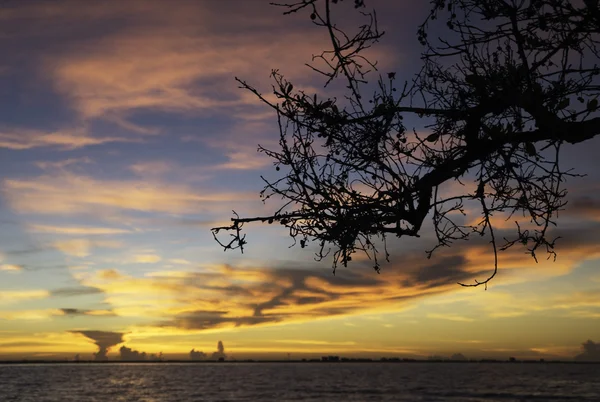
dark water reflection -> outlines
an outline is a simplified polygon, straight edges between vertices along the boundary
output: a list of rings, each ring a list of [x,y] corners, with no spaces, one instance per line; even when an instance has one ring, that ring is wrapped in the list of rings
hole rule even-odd
[[[0,365],[0,401],[144,401],[148,402],[171,401],[445,401],[600,401],[600,365],[550,364],[494,364],[426,363],[392,364],[371,363],[365,364],[276,363],[178,364],[80,364],[53,365]]]

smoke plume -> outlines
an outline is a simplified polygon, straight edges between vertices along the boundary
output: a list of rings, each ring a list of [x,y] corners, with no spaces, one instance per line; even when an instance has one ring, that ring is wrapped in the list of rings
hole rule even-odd
[[[581,361],[600,361],[600,343],[597,343],[591,340],[587,340],[589,341],[582,343],[581,347],[582,349],[582,353],[576,356],[574,360]]]
[[[99,361],[104,361],[108,360],[107,354],[110,348],[111,347],[123,342],[123,333],[104,331],[96,331],[93,330],[89,331],[70,331],[73,333],[77,333],[81,334],[90,339],[94,341],[99,350],[94,354],[94,360]]]
[[[212,359],[218,360],[221,359],[225,359],[226,357],[224,346],[222,341],[218,341],[217,347],[217,351],[212,354]]]

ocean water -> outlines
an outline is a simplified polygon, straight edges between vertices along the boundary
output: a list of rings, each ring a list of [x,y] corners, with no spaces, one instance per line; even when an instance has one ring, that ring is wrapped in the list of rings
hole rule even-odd
[[[181,363],[103,364],[78,364],[0,365],[0,402],[15,401],[144,401],[148,402],[171,401],[503,401],[600,401],[600,364],[579,365],[573,364],[409,363],[213,363],[189,364]]]

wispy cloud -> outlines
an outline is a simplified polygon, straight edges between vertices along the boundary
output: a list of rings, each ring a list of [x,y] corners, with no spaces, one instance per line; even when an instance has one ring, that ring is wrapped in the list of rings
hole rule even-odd
[[[350,314],[377,309],[397,310],[406,307],[406,303],[415,298],[450,290],[454,285],[454,272],[443,281],[443,273],[410,286],[405,286],[412,273],[399,272],[395,275],[391,271],[386,278],[375,276],[367,268],[362,271],[346,270],[343,275],[333,276],[329,270],[321,271],[280,267],[276,269],[219,266],[200,273],[188,272],[149,275],[144,278],[137,278],[122,273],[107,275],[102,271],[94,273],[83,273],[77,276],[83,285],[101,288],[117,315],[154,317],[156,325],[194,330],[239,326],[261,325],[305,320]]]
[[[343,341],[339,342],[331,341],[316,340],[304,339],[286,339],[282,340],[275,340],[276,343],[294,344],[309,345],[320,345],[343,346],[352,346],[357,344],[353,341]]]
[[[14,150],[23,150],[44,147],[54,147],[66,150],[71,150],[81,148],[88,146],[119,142],[129,142],[133,140],[120,137],[112,137],[92,136],[87,134],[86,130],[81,130],[48,132],[24,128],[14,128],[9,130],[5,129],[0,129],[0,148],[6,148]]]
[[[83,238],[81,239],[73,239],[57,241],[53,243],[54,247],[66,254],[71,256],[83,258],[89,256],[91,253],[93,248],[97,247],[106,248],[120,248],[122,243],[112,240],[92,240]]]
[[[15,272],[19,272],[23,270],[23,268],[21,265],[11,264],[0,264],[0,271]]]
[[[193,264],[189,261],[184,259],[170,259],[169,262],[174,264],[185,265],[189,265]]]
[[[12,291],[6,290],[0,290],[0,305],[12,304],[29,300],[43,299],[49,297],[50,293],[48,290],[16,290]]]
[[[565,209],[565,214],[568,216],[573,216],[581,218],[600,222],[600,200],[589,196],[583,196],[575,199],[568,203]]]
[[[61,308],[62,313],[66,316],[83,316],[81,315],[88,316],[112,316],[116,315],[110,310],[93,310],[73,308]]]
[[[6,320],[30,320],[34,321],[41,320],[49,320],[57,316],[63,315],[62,310],[58,309],[41,309],[39,310],[24,310],[0,311],[0,318]],[[1,298],[0,301],[1,304]]]
[[[307,74],[310,70],[305,65],[316,51],[328,46],[328,37],[324,31],[304,29],[300,19],[289,17],[285,20],[276,17],[281,15],[281,9],[267,6],[261,9],[239,1],[236,7],[244,7],[247,19],[229,13],[228,22],[220,18],[228,10],[216,4],[200,2],[187,2],[179,5],[176,10],[157,5],[141,7],[132,1],[121,4],[109,3],[98,13],[97,20],[111,20],[116,14],[126,21],[125,25],[114,24],[118,28],[105,31],[103,35],[85,38],[86,46],[65,46],[62,51],[47,55],[42,68],[45,75],[49,76],[59,93],[64,94],[84,119],[104,118],[118,124],[132,132],[145,133],[157,133],[160,129],[133,122],[129,117],[139,111],[158,110],[164,112],[200,115],[219,114],[242,120],[255,120],[263,108],[253,95],[239,89],[233,77],[237,76],[254,80],[254,84],[268,88],[269,72],[277,67],[296,80],[297,85],[321,87],[310,82],[316,78],[321,83],[319,75]],[[368,51],[385,66],[394,53],[387,51],[383,45]],[[72,19],[83,21],[94,13]],[[65,9],[65,16],[79,14]],[[253,31],[249,36],[243,31]]]
[[[4,181],[3,189],[13,208],[18,211],[41,214],[66,214],[95,213],[103,210],[132,210],[148,212],[158,212],[177,213],[196,212],[202,206],[207,206],[212,203],[216,206],[225,201],[232,202],[250,198],[250,194],[231,193],[223,193],[207,191],[200,193],[184,185],[161,183],[151,183],[133,180],[101,180],[69,173],[54,176],[46,175],[31,179],[9,179]],[[252,199],[257,198],[252,194]]]
[[[35,163],[40,169],[47,170],[62,170],[68,167],[79,164],[88,164],[93,163],[92,159],[85,157],[80,158],[70,158],[62,160],[56,161],[39,161]]]
[[[134,256],[133,257],[133,262],[143,264],[153,264],[161,261],[161,257],[159,255],[153,254],[139,254]]]
[[[130,168],[132,171],[141,176],[152,177],[159,177],[168,172],[173,170],[173,163],[166,161],[151,161],[147,162],[141,162],[131,165]]]
[[[86,118],[120,116],[137,110],[150,109],[184,113],[200,113],[208,111],[231,111],[248,104],[249,98],[243,97],[232,77],[235,72],[252,77],[258,74],[265,75],[272,67],[270,60],[279,59],[279,65],[296,68],[308,60],[318,41],[314,35],[289,34],[284,38],[266,40],[260,35],[246,36],[219,34],[205,34],[194,36],[187,33],[154,27],[150,29],[142,28],[124,35],[98,39],[88,53],[78,53],[50,59],[47,65],[54,77],[57,88],[71,99],[75,108]],[[296,43],[297,52],[283,52],[283,48],[290,42]],[[239,57],[246,54],[250,57]]]
[[[31,232],[44,233],[74,235],[113,235],[118,234],[131,233],[130,230],[114,228],[98,227],[80,227],[58,226],[32,224],[27,226]]]
[[[89,295],[96,294],[101,294],[103,290],[93,287],[80,286],[76,287],[68,287],[53,289],[50,292],[51,296],[58,297],[72,297]]]
[[[448,320],[452,321],[465,322],[471,322],[475,320],[472,318],[454,314],[446,314],[430,313],[432,314],[427,314],[427,318],[436,319]]]

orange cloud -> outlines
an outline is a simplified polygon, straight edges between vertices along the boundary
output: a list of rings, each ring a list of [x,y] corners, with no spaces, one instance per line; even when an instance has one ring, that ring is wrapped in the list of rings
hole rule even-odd
[[[93,213],[106,209],[116,209],[155,212],[181,213],[198,211],[200,205],[205,206],[212,204],[217,206],[224,201],[232,202],[250,198],[248,194],[232,193],[197,192],[183,185],[160,183],[150,183],[132,180],[97,180],[90,177],[66,173],[55,176],[46,175],[32,179],[9,179],[4,181],[3,190],[15,211],[42,214],[66,214]],[[252,198],[256,198],[253,193]]]
[[[100,227],[74,227],[58,226],[40,225],[32,224],[27,226],[30,231],[38,233],[67,234],[65,235],[113,235],[118,234],[131,233],[131,231],[123,229]]]
[[[161,257],[155,254],[138,254],[140,255],[136,255],[132,258],[135,263],[148,264],[153,264],[161,261]]]
[[[184,259],[178,258],[180,259],[170,259],[169,262],[174,264],[185,265],[189,265],[193,264],[189,261]]]
[[[375,275],[369,269],[362,272],[346,271],[335,278],[330,271],[316,271],[304,269],[270,269],[221,265],[202,272],[157,272],[139,278],[123,274],[107,276],[106,271],[78,273],[77,277],[81,284],[101,289],[105,295],[105,301],[111,304],[113,310],[117,315],[153,318],[158,325],[193,330],[203,330],[244,325],[271,325],[283,322],[296,322],[338,315],[355,314],[366,311],[398,310],[406,308],[408,301],[421,296],[450,290],[455,287],[452,281],[434,288],[428,287],[428,278],[418,285],[402,285],[411,274],[389,272],[385,278]]]
[[[91,159],[87,157],[83,157],[81,158],[70,158],[65,160],[57,161],[49,162],[51,161],[40,161],[35,163],[38,167],[44,170],[62,170],[70,166],[82,163],[87,164],[94,163]]]
[[[600,223],[600,200],[587,196],[583,196],[570,201],[565,208],[564,214],[567,216],[572,216],[577,217],[581,219],[595,221]]]
[[[33,350],[38,353],[55,353],[66,352],[72,356],[72,353],[79,351],[93,350],[89,342],[85,340],[82,336],[66,332],[36,332],[35,334],[25,333],[10,334],[0,338],[0,347],[4,353],[19,353],[20,355],[32,353]],[[52,318],[52,313],[60,314],[54,310],[49,312],[28,313],[33,317],[37,316],[42,317],[47,316]]]
[[[92,248],[96,247],[109,248],[121,248],[121,243],[114,241],[101,241],[97,240],[93,241],[88,239],[72,239],[68,240],[64,240],[53,242],[54,247],[68,255],[83,258],[88,256],[91,254]]]
[[[99,278],[105,280],[118,280],[123,278],[123,277],[117,270],[113,269],[107,269],[105,270],[101,270],[97,272],[98,279]]]
[[[14,272],[18,272],[22,271],[23,267],[19,265],[11,264],[1,264],[0,267],[0,271]]]
[[[278,65],[296,69],[309,59],[311,52],[320,47],[314,35],[289,34],[275,41],[259,35],[245,36],[209,33],[193,34],[154,27],[150,30],[142,30],[99,39],[87,53],[75,53],[59,58],[49,59],[48,66],[58,89],[69,97],[78,111],[87,118],[119,116],[124,113],[141,109],[158,109],[177,112],[199,112],[218,109],[226,110],[252,102],[256,104],[256,98],[245,99],[233,80],[234,75],[253,77],[259,74],[266,76],[273,67],[271,60],[279,60]],[[297,52],[282,51],[290,43],[296,43]]]
[[[326,31],[317,29],[307,31],[294,16],[282,17],[281,9],[265,6],[264,10],[242,3],[237,6],[245,8],[244,19],[230,14],[225,22],[220,16],[227,11],[217,4],[194,2],[181,4],[175,9],[159,2],[154,4],[132,2],[110,3],[84,14],[66,10],[61,17],[79,23],[97,14],[96,20],[124,17],[129,22],[101,36],[86,40],[86,46],[65,47],[62,52],[47,55],[42,71],[51,78],[57,90],[67,96],[76,110],[86,119],[103,117],[134,131],[156,133],[155,129],[135,125],[126,119],[129,114],[141,110],[158,110],[181,113],[224,113],[235,118],[253,120],[259,115],[246,107],[260,106],[255,96],[237,88],[234,76],[250,79],[257,85],[270,84],[268,74],[274,68],[278,68],[289,77],[296,79],[296,84],[311,85],[318,91],[324,79],[304,65],[312,60],[312,55],[331,46]],[[382,45],[367,51],[385,68],[395,54]],[[308,82],[313,79],[320,83],[315,85]],[[253,35],[245,34],[252,29]]]
[[[46,290],[16,290],[12,291],[4,290],[0,290],[0,305],[13,304],[19,302],[30,300],[42,299],[46,298],[50,296],[50,292]]]
[[[60,316],[65,315],[63,311],[59,309],[44,309],[42,310],[22,310],[0,311],[0,319],[11,320],[49,320],[56,316]]]
[[[454,321],[463,322],[473,322],[474,320],[475,319],[469,317],[453,314],[447,314],[429,313],[431,314],[427,314],[427,318],[438,319]]]
[[[141,162],[135,164],[129,167],[134,172],[142,176],[149,176],[153,177],[160,176],[172,170],[173,168],[172,164],[168,162],[164,161],[152,161],[148,162]]]
[[[85,130],[78,130],[51,132],[21,128],[16,128],[8,131],[0,131],[0,148],[6,148],[14,150],[23,150],[49,146],[67,150],[71,150],[93,145],[98,145],[117,142],[128,142],[132,140],[119,137],[101,137],[88,135]]]

